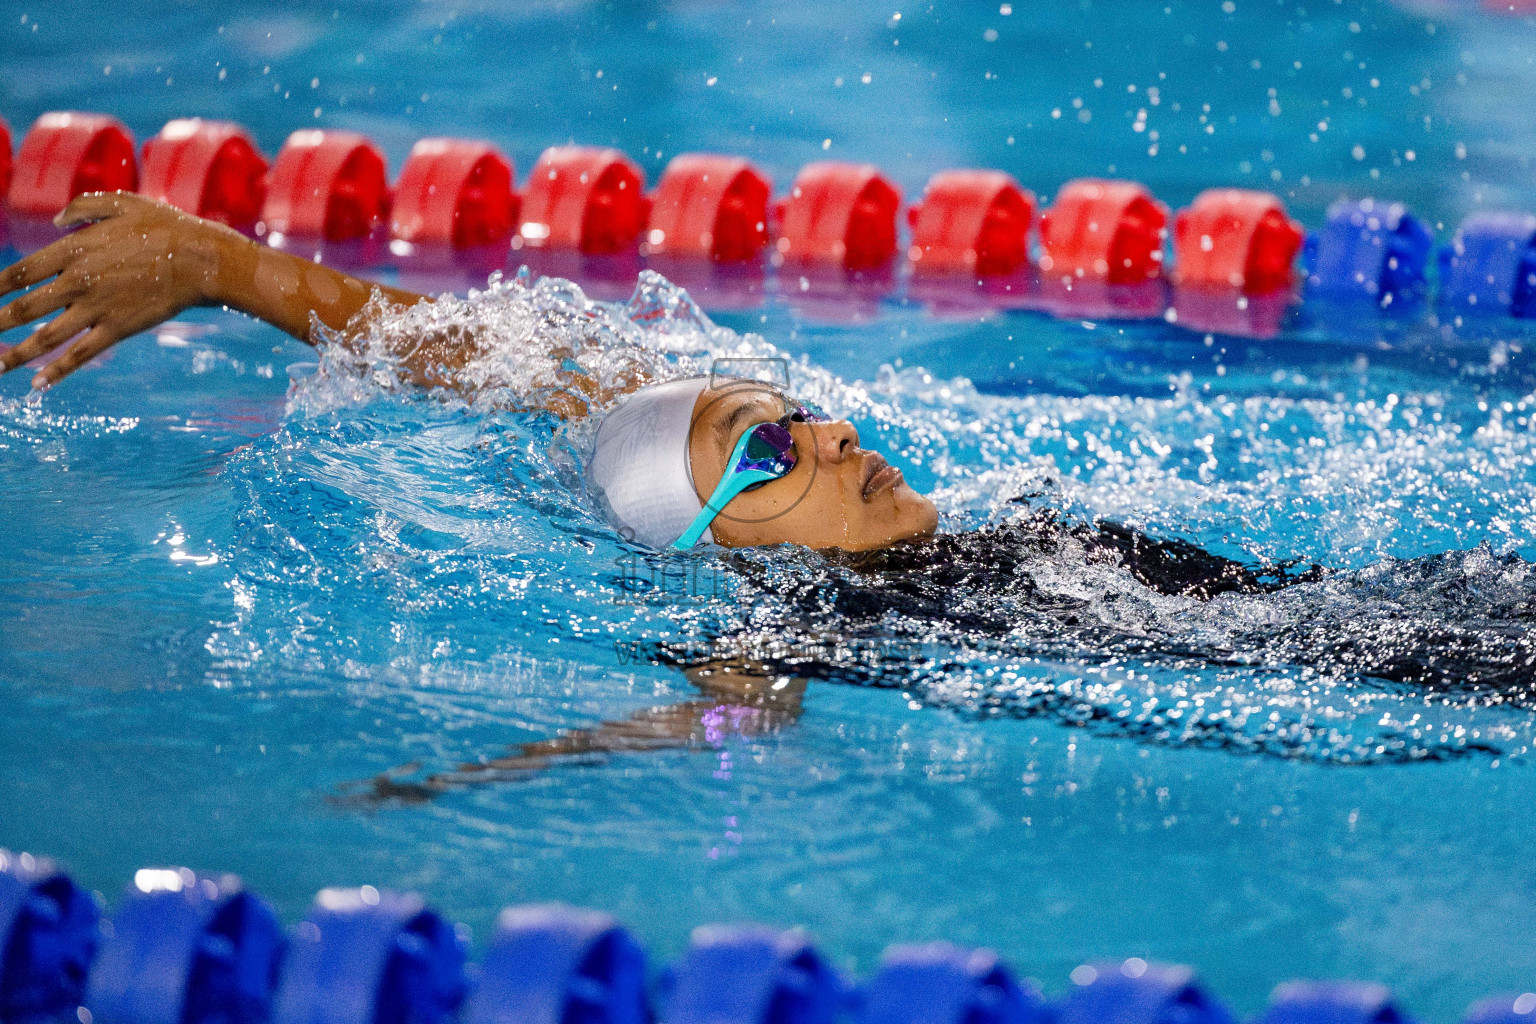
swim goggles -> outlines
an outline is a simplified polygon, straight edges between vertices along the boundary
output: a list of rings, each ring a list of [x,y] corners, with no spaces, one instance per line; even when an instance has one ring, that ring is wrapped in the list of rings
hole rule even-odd
[[[756,425],[741,436],[727,461],[727,469],[703,508],[687,530],[671,546],[676,550],[686,550],[692,547],[729,502],[742,493],[756,489],[791,472],[798,460],[789,426],[792,422],[826,423],[832,418],[813,406],[796,403],[791,411],[778,420]]]

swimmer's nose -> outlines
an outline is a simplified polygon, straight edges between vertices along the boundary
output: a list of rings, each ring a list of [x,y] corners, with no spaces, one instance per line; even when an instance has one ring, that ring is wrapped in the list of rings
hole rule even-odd
[[[798,447],[803,451],[807,447],[813,447],[819,461],[830,463],[841,462],[859,448],[859,436],[855,427],[845,419],[827,422],[792,422],[790,429]]]

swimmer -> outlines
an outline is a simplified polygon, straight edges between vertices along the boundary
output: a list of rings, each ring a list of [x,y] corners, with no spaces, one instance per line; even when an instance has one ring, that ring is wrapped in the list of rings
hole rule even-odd
[[[1177,540],[1158,540],[1114,523],[1073,523],[1020,497],[1019,515],[980,530],[940,535],[936,508],[878,453],[863,448],[857,429],[763,383],[705,378],[660,381],[638,371],[607,392],[578,371],[565,371],[567,388],[542,407],[569,418],[604,409],[586,469],[588,490],[621,537],[652,549],[678,549],[709,541],[726,549],[791,544],[823,551],[826,578],[779,593],[769,579],[760,589],[780,601],[779,619],[718,636],[706,652],[656,647],[647,657],[682,669],[704,696],[512,749],[505,754],[411,782],[389,772],[367,783],[369,799],[420,800],[467,783],[513,777],[554,764],[618,751],[696,746],[725,730],[754,736],[796,720],[808,678],[904,686],[925,658],[893,659],[894,646],[951,637],[959,647],[980,640],[1027,657],[1106,656],[1248,665],[1221,647],[1086,616],[1083,602],[1039,587],[1029,569],[1069,551],[1082,572],[1094,567],[1129,576],[1145,593],[1205,602],[1221,595],[1262,595],[1329,576],[1317,566],[1249,566]],[[250,314],[310,344],[353,344],[377,298],[401,308],[434,301],[417,293],[373,284],[254,242],[228,229],[134,195],[115,192],[77,198],[55,222],[77,230],[0,272],[0,296],[32,288],[0,309],[0,332],[58,313],[0,356],[0,373],[46,358],[31,383],[47,389],[115,344],[195,306],[222,305]],[[1494,685],[1529,669],[1536,652],[1520,604],[1487,613],[1495,629],[1450,629],[1410,636],[1395,618],[1375,637],[1373,620],[1305,623],[1242,641],[1280,663],[1306,663],[1347,675],[1435,686]],[[449,332],[416,339],[396,357],[403,382],[426,387],[466,388],[457,372],[476,352],[475,341]],[[1064,721],[1078,714],[1075,698],[1060,697]]]

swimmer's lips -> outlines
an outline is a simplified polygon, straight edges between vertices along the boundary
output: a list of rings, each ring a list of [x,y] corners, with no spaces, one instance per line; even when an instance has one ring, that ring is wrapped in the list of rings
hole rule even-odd
[[[865,460],[863,468],[864,477],[862,493],[862,499],[868,501],[877,493],[888,488],[893,488],[902,483],[904,478],[899,470],[889,465],[886,459],[877,452],[871,452]]]

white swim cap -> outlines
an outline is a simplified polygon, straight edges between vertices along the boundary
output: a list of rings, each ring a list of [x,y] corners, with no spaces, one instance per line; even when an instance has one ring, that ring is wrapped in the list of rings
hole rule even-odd
[[[703,508],[692,481],[689,440],[696,400],[709,384],[710,377],[698,377],[648,386],[626,397],[600,424],[586,472],[586,482],[615,526],[632,532],[632,540],[657,549],[666,549],[686,531]],[[713,542],[712,534],[706,529],[702,539]]]

